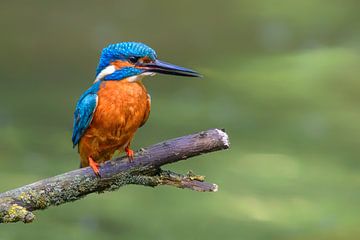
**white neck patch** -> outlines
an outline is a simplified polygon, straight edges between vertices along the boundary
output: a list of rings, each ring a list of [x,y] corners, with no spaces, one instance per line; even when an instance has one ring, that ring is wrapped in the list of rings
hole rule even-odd
[[[108,75],[109,75],[115,72],[116,71],[116,67],[114,65],[110,65],[105,68],[97,75],[95,81],[94,79],[94,83],[99,81],[101,80]],[[128,82],[135,82],[140,80],[145,76],[154,76],[155,74],[156,73],[148,72],[144,72],[144,73],[126,78]]]
[[[113,73],[117,70],[116,69],[114,65],[110,65],[105,68],[97,75],[95,80],[94,83],[99,81],[103,79],[104,77]]]
[[[154,73],[149,72],[145,72],[139,75],[132,76],[125,79],[129,82],[134,82],[142,80],[143,77],[146,76],[153,76],[156,74]]]

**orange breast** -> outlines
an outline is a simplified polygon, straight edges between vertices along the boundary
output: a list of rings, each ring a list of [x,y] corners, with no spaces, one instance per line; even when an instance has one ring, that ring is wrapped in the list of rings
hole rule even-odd
[[[130,142],[135,132],[146,120],[150,111],[150,100],[144,85],[140,82],[130,82],[125,79],[120,81],[104,81],[102,84],[98,93],[98,104],[92,121],[89,127],[80,141],[79,145],[79,149],[82,165],[83,167],[88,165],[88,157],[91,156],[97,162],[102,162],[110,159],[116,150],[123,150],[126,145]]]

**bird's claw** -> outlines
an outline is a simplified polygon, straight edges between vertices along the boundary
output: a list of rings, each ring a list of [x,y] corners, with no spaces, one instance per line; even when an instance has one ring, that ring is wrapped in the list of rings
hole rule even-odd
[[[90,156],[89,158],[89,166],[90,166],[97,177],[101,178],[100,172],[100,168],[98,163],[96,163]]]
[[[126,146],[125,151],[130,162],[132,162],[134,158],[134,151],[128,147],[127,148]]]

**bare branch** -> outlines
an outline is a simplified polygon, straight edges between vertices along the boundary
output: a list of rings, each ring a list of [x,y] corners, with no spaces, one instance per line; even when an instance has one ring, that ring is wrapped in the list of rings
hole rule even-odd
[[[15,189],[0,194],[0,223],[16,222],[21,221],[26,223],[31,222],[36,218],[32,211],[46,208],[53,205],[58,205],[77,200],[91,193],[96,192],[113,191],[126,184],[135,184],[154,187],[160,185],[166,185],[189,189],[203,192],[207,191],[214,192],[218,189],[218,185],[204,182],[204,176],[197,176],[190,172],[186,175],[177,174],[170,171],[165,171],[159,168],[163,165],[183,160],[202,154],[229,148],[229,143],[227,134],[223,130],[213,129],[198,133],[169,140],[159,143],[137,152],[133,161],[129,162],[126,157],[118,158],[107,162],[101,165],[100,171],[102,178],[97,178],[89,167],[72,171],[53,177],[41,180],[37,182]]]

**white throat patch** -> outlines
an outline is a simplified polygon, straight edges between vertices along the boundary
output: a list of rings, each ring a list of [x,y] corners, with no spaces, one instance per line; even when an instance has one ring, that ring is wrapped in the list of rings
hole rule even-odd
[[[99,81],[103,79],[104,77],[113,73],[117,70],[116,69],[114,65],[110,65],[105,68],[97,75],[95,80],[94,83]]]
[[[95,81],[94,79],[94,83],[99,81],[101,80],[108,75],[109,75],[115,72],[116,71],[116,67],[114,65],[110,65],[105,68],[97,75]],[[144,73],[126,78],[128,82],[133,82],[141,80],[144,76],[153,76],[156,74],[154,73],[148,72],[144,72]]]
[[[137,75],[130,77],[128,77],[127,80],[129,82],[134,82],[142,80],[144,76],[153,76],[156,74],[154,73],[149,72],[145,72],[139,75]]]

